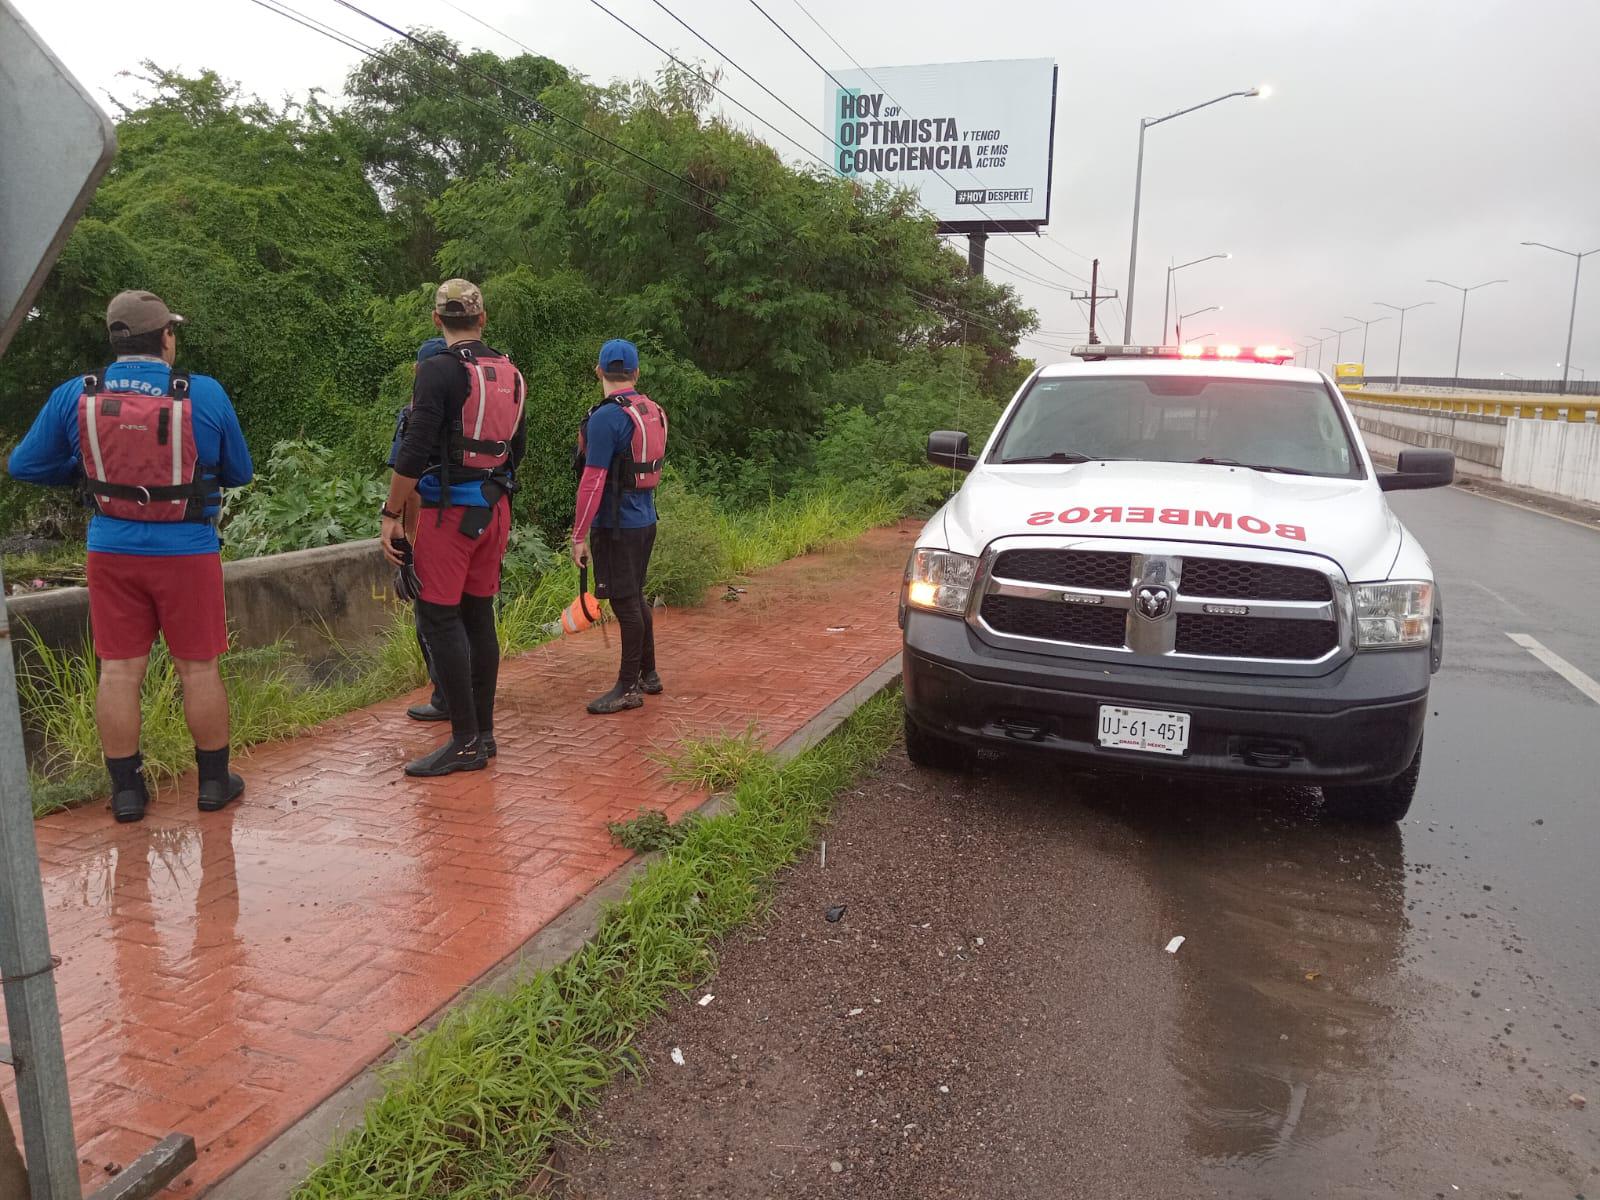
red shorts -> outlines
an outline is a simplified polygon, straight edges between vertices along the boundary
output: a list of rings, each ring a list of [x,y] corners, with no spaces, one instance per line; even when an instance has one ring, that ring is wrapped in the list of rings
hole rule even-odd
[[[433,604],[447,606],[459,605],[464,594],[479,597],[496,596],[500,589],[501,565],[507,549],[510,527],[510,501],[504,497],[494,508],[487,528],[475,539],[458,532],[462,519],[471,509],[461,506],[443,508],[443,522],[439,521],[440,509],[421,509],[414,546],[414,565],[422,586],[420,599]]]
[[[89,552],[86,565],[92,631],[97,655],[103,659],[138,659],[148,654],[159,632],[174,658],[193,661],[214,660],[229,648],[221,560],[218,554],[155,556]]]

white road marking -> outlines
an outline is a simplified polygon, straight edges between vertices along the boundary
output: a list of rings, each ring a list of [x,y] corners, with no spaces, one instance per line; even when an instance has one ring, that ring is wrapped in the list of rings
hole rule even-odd
[[[1600,705],[1600,683],[1529,635],[1509,632],[1508,637],[1519,646],[1525,649],[1542,663],[1561,676],[1592,701]]]
[[[1526,612],[1519,606],[1499,593],[1477,581],[1467,581],[1470,585],[1476,587],[1504,606],[1521,616],[1527,616]]]

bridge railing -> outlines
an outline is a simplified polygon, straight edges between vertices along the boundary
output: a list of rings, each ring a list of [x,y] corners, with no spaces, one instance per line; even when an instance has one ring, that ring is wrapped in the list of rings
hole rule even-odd
[[[1354,387],[1346,385],[1342,389],[1350,400],[1397,407],[1491,417],[1533,419],[1582,423],[1600,421],[1600,398],[1588,398],[1571,395],[1530,395],[1526,399],[1501,395],[1437,394],[1417,392],[1402,393],[1374,390],[1370,386]]]

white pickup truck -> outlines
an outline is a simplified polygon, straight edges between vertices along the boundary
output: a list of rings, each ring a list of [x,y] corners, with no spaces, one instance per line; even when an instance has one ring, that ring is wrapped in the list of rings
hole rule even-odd
[[[901,604],[907,749],[917,764],[959,768],[974,748],[1030,750],[1101,768],[1321,786],[1327,811],[1346,819],[1388,823],[1405,817],[1417,785],[1430,679],[1443,658],[1443,609],[1428,557],[1385,502],[1386,491],[1443,486],[1453,481],[1454,456],[1434,449],[1402,452],[1394,473],[1375,469],[1340,391],[1320,372],[1283,365],[1290,354],[1275,348],[1090,346],[1076,348],[1077,362],[1041,367],[1019,388],[980,455],[971,455],[966,434],[942,431],[929,436],[929,461],[971,473],[957,493],[923,528],[908,564]]]

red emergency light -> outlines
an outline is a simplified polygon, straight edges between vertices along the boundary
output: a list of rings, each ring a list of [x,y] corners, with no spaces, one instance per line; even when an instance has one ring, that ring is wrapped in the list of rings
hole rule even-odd
[[[1180,346],[1154,345],[1109,345],[1101,344],[1079,345],[1072,350],[1073,356],[1086,361],[1113,359],[1143,358],[1236,361],[1280,364],[1291,360],[1296,356],[1293,350],[1272,344],[1245,347],[1229,344],[1205,346],[1195,343],[1187,343]]]

